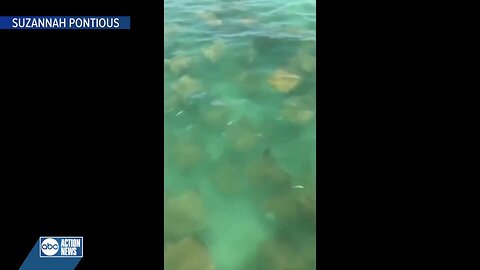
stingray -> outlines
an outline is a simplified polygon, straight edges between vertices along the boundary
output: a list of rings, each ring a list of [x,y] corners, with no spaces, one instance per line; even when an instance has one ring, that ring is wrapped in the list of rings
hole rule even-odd
[[[164,113],[168,113],[176,111],[183,105],[182,97],[178,93],[172,92],[171,93],[165,94],[164,97]]]
[[[299,248],[286,241],[280,237],[278,237],[265,241],[261,247],[259,252],[258,261],[263,267],[263,269],[288,270],[307,270],[312,269],[311,267],[315,262],[316,253],[315,250],[316,249],[315,242],[310,240],[303,243],[303,245]]]
[[[269,198],[265,200],[261,207],[264,212],[266,217],[278,223],[279,226],[283,226],[289,230],[301,229],[303,231],[311,231],[315,232],[316,222],[316,200],[314,192],[310,190],[296,190],[292,188],[289,192],[285,192]]]
[[[178,81],[173,84],[173,88],[175,92],[179,93],[185,100],[200,90],[200,85],[199,81],[187,75],[183,75]]]
[[[185,172],[193,168],[199,164],[204,158],[204,150],[202,145],[195,141],[190,139],[182,140],[177,143],[174,148],[175,157],[178,164]]]
[[[201,115],[206,124],[212,127],[225,127],[225,126],[229,121],[230,116],[231,112],[229,108],[229,107],[220,104],[221,101],[217,100],[215,100],[211,102],[211,106],[204,107],[201,111]]]
[[[223,25],[223,21],[216,16],[217,15],[212,12],[207,11],[199,13],[198,12],[198,16],[208,25],[213,27],[215,26],[219,26]]]
[[[227,138],[233,148],[240,151],[246,151],[252,148],[259,141],[260,137],[256,128],[255,125],[248,120],[243,118],[238,121],[229,123],[229,127],[226,133]]]
[[[214,270],[215,266],[210,256],[207,246],[199,239],[195,237],[189,237],[185,238],[178,242],[173,244],[167,244],[164,254],[164,268],[167,270]]]
[[[273,156],[269,147],[263,153],[259,160],[252,164],[247,173],[249,181],[252,187],[264,190],[273,193],[280,191],[284,191],[290,189],[292,181],[292,176],[281,167]]]
[[[192,63],[192,59],[190,57],[178,55],[172,59],[168,61],[168,64],[171,71],[175,74],[179,74],[184,71],[185,71],[191,67]]]
[[[211,178],[215,188],[218,191],[225,194],[237,194],[243,191],[244,184],[243,179],[244,181],[244,176],[240,172],[239,166],[237,164],[233,165],[230,161],[223,161],[222,163],[217,163],[215,171],[212,173]]]
[[[295,56],[290,59],[290,65],[295,69],[303,71],[301,72],[309,73],[313,73],[316,69],[316,58],[303,50],[300,50]]]
[[[216,40],[212,45],[206,48],[202,49],[202,52],[205,57],[212,63],[217,63],[222,56],[225,49],[225,46],[223,41],[221,40]]]
[[[278,69],[267,81],[273,88],[279,92],[284,93],[288,93],[294,90],[298,85],[300,81],[300,76],[296,75],[297,74],[290,73],[285,70],[281,69]]]
[[[207,225],[203,203],[203,202],[198,192],[192,191],[170,199],[165,202],[164,216],[165,224],[165,237],[168,239],[180,239],[180,238],[194,235],[206,229]]]
[[[310,123],[314,119],[315,115],[315,99],[308,96],[294,96],[285,100],[282,112],[282,118],[291,123],[300,125]]]
[[[247,27],[251,27],[257,24],[258,22],[258,21],[252,18],[243,18],[245,19],[240,19],[239,21],[243,26]]]
[[[315,217],[315,197],[311,193],[311,188],[306,189],[302,186],[294,186],[295,179],[278,164],[275,158],[272,154],[269,147],[263,153],[261,159],[254,164],[250,169],[248,176],[252,187],[267,192],[268,196],[263,198],[259,207],[263,210],[267,218],[277,221],[281,225],[291,224],[291,225],[306,221],[311,224]]]
[[[275,37],[276,33],[270,29],[263,29],[260,27],[255,31],[263,34],[253,38],[252,43],[253,47],[259,55],[261,55],[268,63],[279,64],[284,63],[285,59],[279,56],[283,56],[294,55],[297,51],[302,42],[298,39],[286,38]]]

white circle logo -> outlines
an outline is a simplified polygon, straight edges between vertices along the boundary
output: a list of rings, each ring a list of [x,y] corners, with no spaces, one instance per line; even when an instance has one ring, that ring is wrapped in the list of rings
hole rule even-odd
[[[52,256],[56,254],[58,252],[59,248],[58,242],[55,239],[51,238],[47,238],[41,243],[41,247],[42,253],[48,256]]]

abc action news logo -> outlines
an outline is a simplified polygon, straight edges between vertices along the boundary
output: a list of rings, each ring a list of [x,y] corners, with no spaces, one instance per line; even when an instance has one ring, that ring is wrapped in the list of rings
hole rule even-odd
[[[40,237],[39,243],[40,257],[48,257],[75,258],[79,258],[83,257],[83,237]]]

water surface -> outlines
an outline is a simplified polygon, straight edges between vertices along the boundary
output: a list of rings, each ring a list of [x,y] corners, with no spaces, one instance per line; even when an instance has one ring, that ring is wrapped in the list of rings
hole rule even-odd
[[[243,0],[238,1],[198,0],[165,0],[164,72],[165,196],[165,266],[167,270],[190,269],[189,263],[195,266],[191,269],[249,270],[314,269],[316,237],[315,151],[316,103],[316,21],[314,0]]]

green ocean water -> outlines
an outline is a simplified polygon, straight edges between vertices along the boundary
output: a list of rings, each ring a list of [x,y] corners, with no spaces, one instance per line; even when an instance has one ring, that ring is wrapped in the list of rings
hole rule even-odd
[[[164,0],[164,68],[164,117],[165,151],[164,156],[165,216],[165,267],[169,270],[187,269],[248,270],[294,270],[314,269],[316,240],[315,147],[316,133],[316,4],[314,0],[223,0]]]

